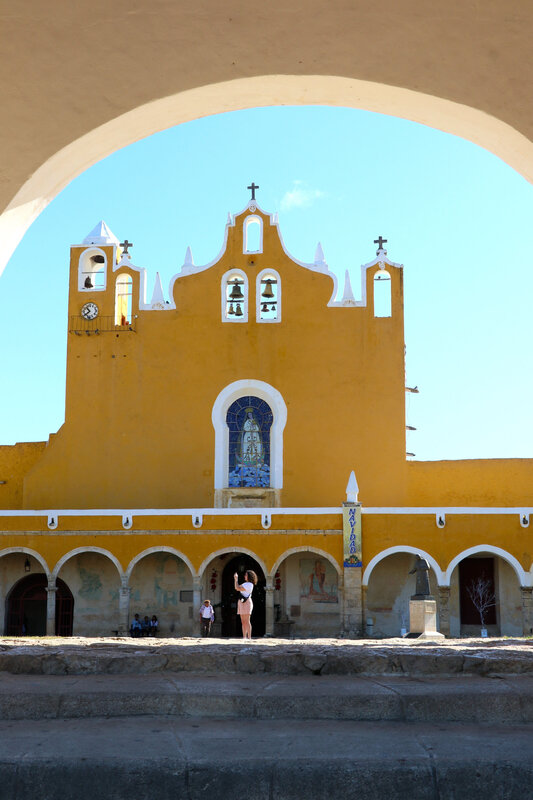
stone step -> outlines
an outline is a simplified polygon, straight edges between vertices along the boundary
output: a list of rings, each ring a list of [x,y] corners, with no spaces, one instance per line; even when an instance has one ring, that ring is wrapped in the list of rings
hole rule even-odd
[[[43,640],[3,639],[0,644],[0,671],[16,674],[70,675],[81,674],[142,674],[172,672],[234,674],[326,675],[533,675],[533,642],[528,640],[448,640],[438,643],[409,641],[398,639],[382,641],[354,640],[306,640],[294,641],[267,639],[254,640],[245,644],[242,640],[182,639],[178,640],[64,639],[51,637]]]
[[[260,720],[330,720],[436,722],[444,721],[490,723],[506,725],[533,723],[533,676],[518,676],[502,678],[462,677],[390,677],[235,675],[175,673],[130,675],[39,676],[2,674],[0,680],[0,720],[31,720],[106,717],[129,717],[146,715],[204,719],[215,718],[239,720],[243,716]]]
[[[128,797],[137,800],[227,800],[234,797],[252,797],[257,800],[356,800],[484,800],[490,799],[523,800],[530,797],[533,783],[533,726],[494,726],[439,723],[366,722],[319,720],[287,720],[280,724],[246,718],[246,699],[242,700],[240,720],[196,720],[156,717],[133,717],[117,719],[50,720],[0,722],[0,799],[44,798],[48,800],[123,800]]]

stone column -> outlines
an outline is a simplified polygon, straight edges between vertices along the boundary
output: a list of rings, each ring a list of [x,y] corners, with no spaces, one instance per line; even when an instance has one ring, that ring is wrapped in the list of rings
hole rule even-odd
[[[265,589],[265,634],[268,636],[273,636],[274,630],[274,590],[271,577],[268,577]]]
[[[46,626],[46,636],[54,636],[56,632],[56,596],[57,588],[55,584],[55,579],[53,580],[49,579],[47,590]]]
[[[343,571],[343,608],[342,612],[343,618],[343,633],[346,638],[360,638],[363,634],[363,608],[362,585],[362,567],[345,567]]]
[[[522,613],[523,635],[526,636],[531,636],[533,633],[533,587],[524,587],[520,587],[522,606]]]
[[[200,625],[201,627],[199,612],[202,602],[202,582],[200,577],[193,576],[193,627],[192,625],[193,635],[200,636],[201,634]]]
[[[438,586],[438,602],[439,624],[439,629],[442,634],[447,637],[450,637],[450,611],[449,607],[450,595],[450,586]]]
[[[123,578],[121,587],[119,591],[119,636],[127,636],[129,632],[130,599],[131,591],[126,578]]]

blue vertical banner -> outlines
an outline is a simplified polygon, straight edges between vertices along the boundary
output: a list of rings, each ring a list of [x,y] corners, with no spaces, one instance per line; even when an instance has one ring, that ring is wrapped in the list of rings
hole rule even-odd
[[[361,554],[361,504],[349,503],[343,504],[343,535],[344,567],[362,567]]]

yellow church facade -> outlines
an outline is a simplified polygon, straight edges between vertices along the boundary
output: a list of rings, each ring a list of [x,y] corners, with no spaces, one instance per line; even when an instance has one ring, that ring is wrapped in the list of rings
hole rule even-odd
[[[196,266],[189,249],[166,299],[158,277],[149,301],[145,270],[134,265],[127,241],[120,243],[102,222],[70,253],[65,424],[48,441],[0,447],[0,621],[4,634],[110,635],[128,630],[133,614],[158,616],[163,636],[198,635],[198,606],[208,597],[216,608],[215,634],[239,636],[232,573],[253,567],[259,575],[252,621],[254,635],[313,636],[396,636],[407,626],[408,602],[415,585],[410,572],[416,553],[428,559],[440,630],[449,636],[480,632],[468,591],[473,581],[483,576],[495,599],[486,621],[489,634],[533,634],[533,574],[529,527],[533,504],[533,460],[417,462],[406,458],[403,267],[389,259],[384,240],[378,239],[376,256],[361,268],[361,299],[356,301],[348,277],[341,293],[318,245],[313,264],[300,262],[286,251],[276,216],[260,210],[253,192],[245,210],[227,219],[221,253],[212,263]]]

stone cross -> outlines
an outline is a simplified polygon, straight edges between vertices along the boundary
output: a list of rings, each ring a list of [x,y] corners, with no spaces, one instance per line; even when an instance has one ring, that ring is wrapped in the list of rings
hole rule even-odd
[[[129,257],[129,254],[128,249],[133,246],[133,243],[130,243],[126,238],[124,242],[120,243],[120,247],[124,248],[123,249],[123,255],[125,255]]]
[[[261,188],[253,182],[252,183],[251,185],[246,188],[250,190],[251,190],[252,194],[251,201],[255,200],[255,190]]]
[[[383,246],[388,240],[383,239],[381,235],[380,235],[378,239],[373,242],[378,245],[378,252],[384,249]]]

